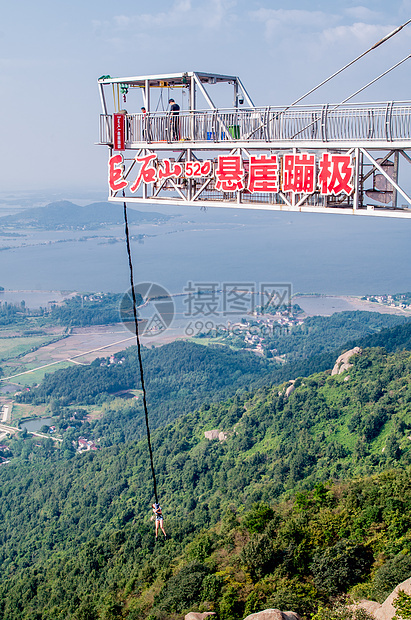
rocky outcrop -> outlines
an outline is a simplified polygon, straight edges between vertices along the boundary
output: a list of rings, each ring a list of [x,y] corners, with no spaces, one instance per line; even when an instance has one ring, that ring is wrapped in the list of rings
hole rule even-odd
[[[357,603],[354,607],[364,609],[369,614],[377,620],[392,620],[396,612],[393,603],[397,597],[400,590],[404,591],[406,594],[411,595],[411,577],[397,586],[382,604],[380,604],[374,601],[363,600]]]
[[[283,388],[282,390],[278,392],[278,396],[280,396],[284,395],[285,398],[288,398],[293,391],[295,390],[295,385],[294,387],[295,380],[290,380],[288,385],[287,388]]]
[[[354,347],[354,348],[346,352],[339,356],[334,366],[331,374],[334,375],[340,374],[352,367],[352,364],[349,363],[349,360],[353,355],[362,353],[362,349],[358,347]]]
[[[209,440],[216,440],[218,439],[219,431],[218,429],[213,429],[215,430],[205,431],[204,434],[205,438]]]
[[[268,609],[247,616],[244,620],[301,620],[300,616],[296,613],[292,611],[287,611],[283,612],[277,609]]]
[[[295,384],[295,380],[291,380],[290,383],[292,384],[288,386],[285,392],[285,397],[288,398],[295,389],[294,382]]]
[[[205,431],[204,434],[205,438],[209,440],[214,440],[225,441],[227,438],[227,434],[218,430],[219,429],[213,429],[215,430]]]
[[[201,613],[197,612],[189,612],[189,613],[185,615],[185,619],[183,620],[203,620],[209,616],[216,616],[215,612],[205,612]]]

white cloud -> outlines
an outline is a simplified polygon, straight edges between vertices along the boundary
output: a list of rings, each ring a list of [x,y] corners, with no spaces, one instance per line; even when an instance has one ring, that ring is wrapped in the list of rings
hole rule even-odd
[[[196,5],[190,0],[176,0],[169,9],[156,12],[142,13],[131,15],[122,14],[114,16],[112,22],[93,20],[93,30],[99,34],[113,34],[113,28],[116,33],[147,33],[151,30],[157,35],[160,30],[164,29],[175,37],[180,32],[180,36],[186,38],[189,33],[188,28],[219,30],[227,21],[237,20],[233,11],[237,3],[233,0],[207,0]]]
[[[287,9],[270,9],[262,8],[249,14],[252,19],[265,24],[265,33],[267,38],[271,39],[279,34],[282,38],[290,34],[295,35],[296,30],[305,32],[310,31],[318,31],[328,27],[330,24],[339,22],[339,17],[319,11],[312,11],[293,9],[285,10]]]
[[[369,24],[362,22],[357,22],[348,26],[342,25],[333,28],[329,28],[323,31],[322,36],[324,42],[328,44],[332,43],[345,42],[347,45],[354,42],[360,42],[366,44],[371,44],[376,42],[396,27],[394,26]]]
[[[345,8],[344,13],[349,17],[359,21],[373,21],[380,20],[384,17],[380,13],[367,8],[363,6],[357,6],[353,7]]]
[[[345,9],[338,14],[294,9],[273,9],[261,8],[250,13],[252,20],[265,24],[265,33],[267,40],[275,42],[279,39],[283,40],[298,35],[308,41],[315,35],[310,46],[314,48],[319,44],[336,44],[354,42],[375,42],[394,29],[396,25],[391,26],[383,23],[378,23],[383,18],[380,14],[363,6],[358,6]],[[347,24],[347,20],[352,21]]]

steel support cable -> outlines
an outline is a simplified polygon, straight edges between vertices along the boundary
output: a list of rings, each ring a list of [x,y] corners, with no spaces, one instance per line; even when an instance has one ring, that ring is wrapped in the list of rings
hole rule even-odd
[[[411,18],[402,25],[398,27],[391,32],[386,35],[371,47],[351,61],[316,86],[300,97],[284,109],[280,114],[286,111],[320,88],[322,86],[341,73],[346,69],[362,58],[367,54],[375,49],[397,34],[400,31],[411,22]]]
[[[378,76],[356,91],[347,97],[342,101],[329,109],[328,111],[333,111],[348,101],[373,84],[386,75],[411,58],[411,53]],[[292,136],[291,135],[291,139],[293,139],[301,133],[315,124],[318,120],[318,118],[309,124],[304,127]]]
[[[136,338],[139,366],[140,376],[143,398],[143,404],[147,435],[147,439],[153,483],[155,499],[156,503],[158,503],[157,485],[156,480],[151,442],[146,394],[143,366],[141,352],[141,348],[138,324],[137,311],[137,306],[134,285],[133,267],[131,254],[129,228],[128,223],[126,202],[124,201],[123,205],[124,209],[124,214],[125,234],[129,266],[131,293],[132,291],[133,310]],[[124,196],[124,189],[123,191],[123,198]]]
[[[350,95],[342,101],[336,107],[342,105],[367,88],[383,77],[396,68],[406,61],[411,58],[411,54],[409,54],[384,72],[369,82],[354,93]]]

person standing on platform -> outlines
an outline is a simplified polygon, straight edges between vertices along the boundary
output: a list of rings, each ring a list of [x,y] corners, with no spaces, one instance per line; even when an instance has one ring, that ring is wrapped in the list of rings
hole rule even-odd
[[[149,136],[148,129],[148,122],[147,111],[144,105],[141,109],[142,118],[141,120],[142,132],[141,132],[143,140],[148,140],[148,134]]]
[[[170,120],[172,139],[174,141],[179,141],[179,115],[180,107],[173,98],[169,98],[170,109],[170,113],[171,117]]]

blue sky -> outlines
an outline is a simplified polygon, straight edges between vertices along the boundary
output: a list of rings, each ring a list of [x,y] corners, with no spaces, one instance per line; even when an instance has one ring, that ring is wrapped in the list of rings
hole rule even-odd
[[[120,3],[105,0],[37,1],[8,2],[2,9],[0,28],[0,110],[2,145],[0,159],[0,191],[49,189],[86,188],[105,191],[107,150],[93,145],[98,140],[98,118],[100,106],[96,82],[100,75],[125,76],[196,70],[240,75],[257,105],[277,105],[288,104],[396,27],[411,17],[411,0],[369,1],[338,0],[282,3],[265,0],[158,0],[154,3],[124,0]],[[307,102],[339,101],[411,52],[411,24],[397,36],[312,96]],[[410,99],[410,64],[406,64],[361,95],[358,101]]]

